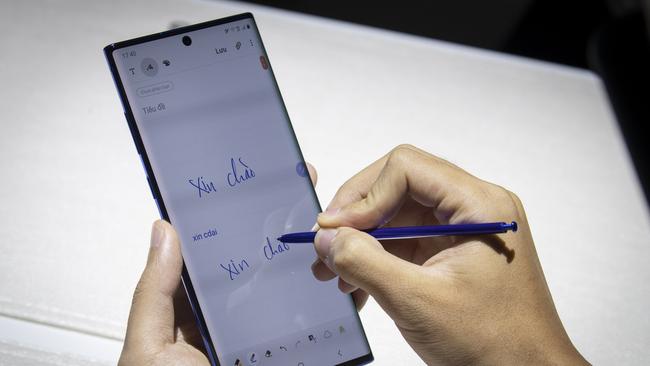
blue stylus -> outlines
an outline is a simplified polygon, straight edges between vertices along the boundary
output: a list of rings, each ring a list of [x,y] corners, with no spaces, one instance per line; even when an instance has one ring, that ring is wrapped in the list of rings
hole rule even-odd
[[[423,226],[397,227],[392,227],[364,230],[370,235],[379,240],[386,240],[416,238],[439,236],[464,235],[491,234],[504,233],[508,231],[517,232],[517,223],[513,221],[509,224],[504,222],[469,224],[445,225]],[[298,232],[281,235],[277,240],[284,243],[313,243],[316,232]]]

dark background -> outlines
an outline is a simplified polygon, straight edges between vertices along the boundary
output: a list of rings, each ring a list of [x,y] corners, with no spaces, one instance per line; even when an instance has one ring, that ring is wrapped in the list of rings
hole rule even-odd
[[[577,0],[573,1],[535,0],[469,0],[425,1],[403,0],[396,2],[360,1],[346,1],[248,0],[254,3],[423,36],[592,70],[601,76],[604,82],[647,200],[650,204],[650,152],[648,128],[650,121],[650,52],[647,23],[650,6],[650,0]]]

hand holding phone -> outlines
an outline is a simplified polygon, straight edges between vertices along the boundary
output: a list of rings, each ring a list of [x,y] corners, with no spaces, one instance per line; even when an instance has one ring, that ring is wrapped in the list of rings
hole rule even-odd
[[[208,365],[209,361],[205,354],[205,348],[202,343],[201,335],[195,321],[190,303],[181,285],[182,261],[179,239],[173,227],[164,220],[157,220],[152,227],[150,250],[146,266],[134,293],[124,346],[119,362],[119,366],[124,366],[166,363],[197,365]],[[315,187],[317,180],[316,169],[307,162],[310,179]],[[279,351],[288,352],[287,346],[280,346]],[[272,357],[273,352],[265,353],[266,358]],[[245,361],[239,360],[242,365]]]
[[[147,263],[134,293],[124,344],[118,365],[123,366],[135,366],[159,364],[190,365],[210,365],[209,360],[205,353],[199,330],[195,323],[190,304],[181,285],[181,276],[183,264],[178,236],[172,226],[164,220],[158,220],[152,225],[151,241]]]

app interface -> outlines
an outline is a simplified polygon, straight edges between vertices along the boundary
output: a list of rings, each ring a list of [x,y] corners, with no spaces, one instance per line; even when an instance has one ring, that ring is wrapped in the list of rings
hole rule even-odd
[[[283,244],[275,239],[283,233],[311,230],[318,212],[317,201],[253,19],[244,19],[115,50],[113,55],[166,208],[170,219],[180,235],[184,260],[221,365],[334,365],[367,355],[370,351],[351,298],[338,290],[336,281],[320,282],[314,279],[309,267],[316,257],[312,244]]]

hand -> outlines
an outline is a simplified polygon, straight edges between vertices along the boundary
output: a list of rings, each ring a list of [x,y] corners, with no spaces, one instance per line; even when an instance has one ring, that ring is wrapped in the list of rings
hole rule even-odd
[[[448,162],[407,144],[396,148],[349,180],[340,188],[326,211],[318,217],[319,230],[314,244],[320,259],[311,268],[319,280],[329,280],[339,275],[339,288],[345,292],[352,292],[358,304],[363,304],[369,293],[395,322],[407,342],[427,364],[465,365],[470,364],[582,364],[586,363],[571,343],[557,314],[537,256],[522,204],[514,194],[496,185],[480,180]],[[357,230],[383,226],[403,226],[495,222],[517,221],[519,228],[518,232],[497,235],[442,237],[379,242],[367,234]]]
[[[201,345],[201,339],[183,289],[180,285],[182,266],[182,259],[179,239],[173,227],[165,221],[159,220],[153,223],[150,249],[146,266],[134,294],[124,345],[119,362],[120,366],[141,365],[210,365]]]
[[[179,239],[173,227],[165,221],[159,220],[153,223],[150,249],[146,266],[134,293],[123,350],[119,362],[119,366],[172,365],[210,365],[203,347],[201,337],[184,290],[180,284],[183,263],[182,259]],[[315,186],[317,179],[317,173],[313,166],[307,164],[310,177]]]

